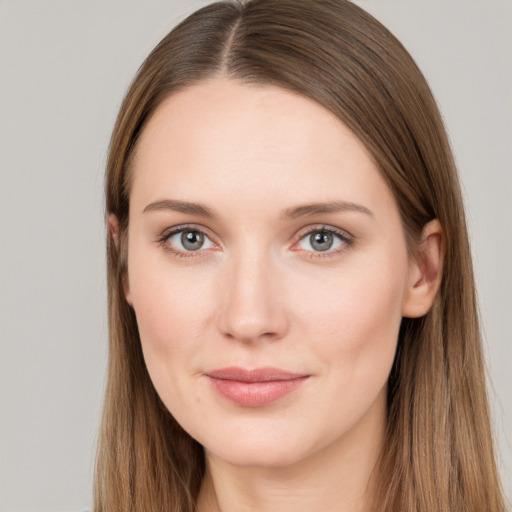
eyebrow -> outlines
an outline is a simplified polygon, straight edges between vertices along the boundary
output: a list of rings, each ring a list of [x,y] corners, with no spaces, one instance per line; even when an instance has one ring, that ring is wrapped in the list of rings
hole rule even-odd
[[[182,201],[167,199],[156,201],[151,203],[144,208],[143,213],[155,211],[161,211],[170,210],[182,213],[196,215],[207,218],[215,218],[215,215],[212,210],[205,206],[200,204]]]
[[[369,209],[362,205],[356,203],[344,201],[332,201],[328,202],[319,202],[301,205],[284,209],[281,213],[282,219],[294,219],[322,214],[348,212],[359,212],[373,217],[373,213]],[[151,203],[144,208],[143,213],[157,211],[163,211],[168,210],[175,211],[180,213],[196,215],[202,217],[212,219],[217,218],[212,210],[204,205],[197,203],[168,199],[163,199]]]
[[[373,213],[369,209],[362,205],[356,203],[344,201],[332,201],[330,202],[321,202],[301,205],[283,210],[282,215],[283,218],[295,219],[303,217],[321,214],[348,212],[359,212],[373,217]]]

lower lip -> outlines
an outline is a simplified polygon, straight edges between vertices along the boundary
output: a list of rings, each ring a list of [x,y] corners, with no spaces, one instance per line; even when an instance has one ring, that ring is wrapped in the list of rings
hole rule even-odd
[[[305,376],[286,380],[278,380],[262,382],[246,382],[214,378],[209,378],[211,384],[216,391],[224,397],[240,406],[247,407],[261,407],[276,401],[281,398],[297,389],[309,377]]]

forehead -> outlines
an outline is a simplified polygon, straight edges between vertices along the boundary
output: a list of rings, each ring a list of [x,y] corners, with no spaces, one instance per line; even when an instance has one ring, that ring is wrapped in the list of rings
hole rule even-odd
[[[217,198],[234,201],[239,198],[247,207],[271,196],[285,208],[288,202],[297,203],[315,200],[340,200],[361,201],[384,194],[389,201],[390,193],[373,160],[359,139],[333,114],[317,103],[303,96],[275,86],[247,85],[225,79],[216,79],[189,87],[167,98],[159,107],[142,133],[133,162],[133,177],[132,200],[141,204],[168,196],[205,202]]]

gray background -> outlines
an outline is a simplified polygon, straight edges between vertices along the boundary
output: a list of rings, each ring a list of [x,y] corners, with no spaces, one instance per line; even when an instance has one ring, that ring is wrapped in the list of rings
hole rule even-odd
[[[144,57],[175,23],[206,2],[166,0],[0,0],[0,512],[43,512],[78,511],[90,507],[93,463],[101,406],[106,356],[106,338],[102,177],[109,135],[124,91]],[[441,106],[461,173],[468,209],[492,387],[491,393],[506,489],[510,496],[512,488],[512,237],[512,1],[506,0],[367,0],[358,2],[388,26],[404,43],[424,71]]]

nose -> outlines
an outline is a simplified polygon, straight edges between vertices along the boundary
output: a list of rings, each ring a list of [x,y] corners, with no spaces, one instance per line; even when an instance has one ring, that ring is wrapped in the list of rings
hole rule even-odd
[[[264,255],[256,256],[252,254],[251,256],[234,258],[227,267],[221,287],[222,303],[219,313],[219,328],[224,336],[244,342],[249,343],[264,339],[271,340],[277,340],[283,337],[288,329],[288,320],[284,305],[284,296],[276,265],[271,263],[271,258]]]

